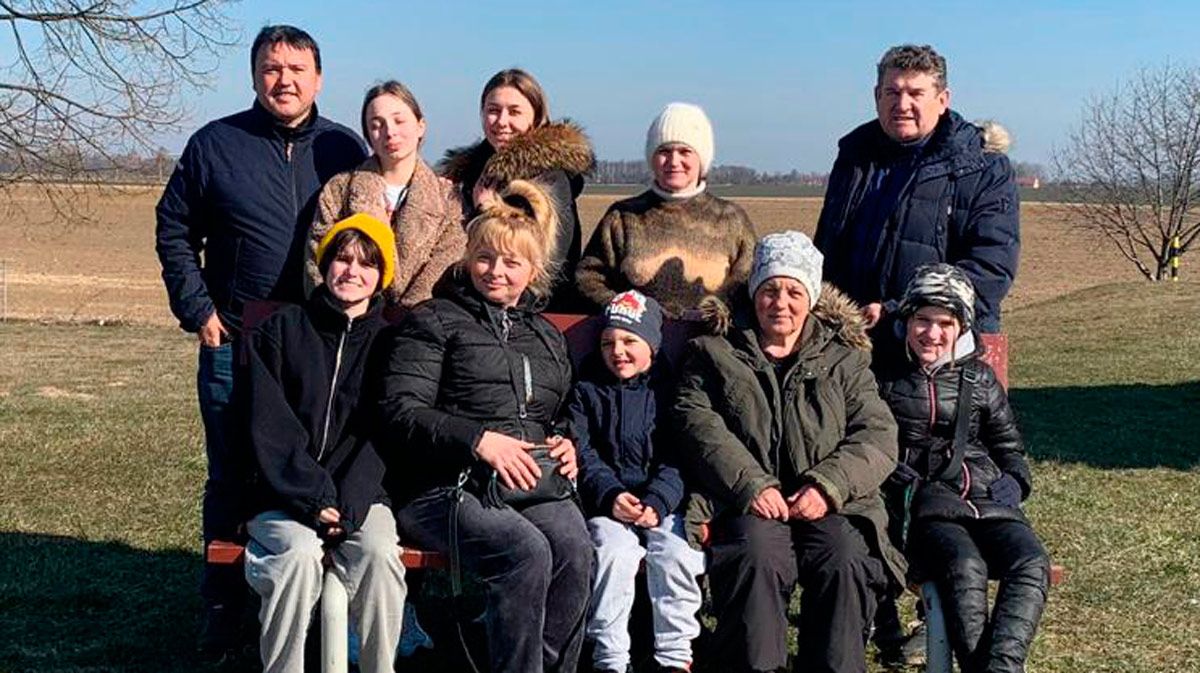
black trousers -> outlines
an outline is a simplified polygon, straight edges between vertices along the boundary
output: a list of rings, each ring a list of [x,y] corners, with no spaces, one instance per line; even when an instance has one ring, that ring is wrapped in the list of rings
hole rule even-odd
[[[872,556],[864,534],[846,517],[834,513],[816,521],[773,521],[752,514],[718,518],[713,524],[712,562],[708,573],[718,622],[714,636],[719,671],[767,671],[784,667],[787,662],[787,608],[797,580],[802,588],[798,661],[804,662],[804,671],[865,672],[865,642],[879,593],[885,589],[886,579],[882,561]]]
[[[968,520],[964,521],[919,521],[914,525],[909,550],[922,576],[934,578],[944,605],[949,638],[962,672],[1021,673],[1047,598],[1050,564],[1044,548],[1029,525],[1019,521]],[[989,577],[1000,580],[993,613],[988,618],[987,585]]]
[[[531,505],[520,510],[484,507],[477,498],[467,492],[458,508],[458,544],[463,569],[472,571],[483,581],[485,594],[485,625],[492,673],[574,673],[579,660],[594,571],[594,550],[581,512],[572,500]],[[449,488],[439,488],[423,494],[396,512],[401,539],[421,547],[450,554],[449,523],[452,502]]]

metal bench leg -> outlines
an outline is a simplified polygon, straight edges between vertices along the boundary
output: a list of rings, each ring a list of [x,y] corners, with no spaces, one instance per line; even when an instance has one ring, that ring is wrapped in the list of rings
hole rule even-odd
[[[926,673],[953,673],[953,655],[949,642],[944,613],[937,588],[935,582],[926,582],[921,585],[921,594],[926,609],[927,655]]]
[[[321,672],[326,673],[347,673],[348,667],[348,595],[344,586],[332,568],[327,568],[324,574],[321,601]]]

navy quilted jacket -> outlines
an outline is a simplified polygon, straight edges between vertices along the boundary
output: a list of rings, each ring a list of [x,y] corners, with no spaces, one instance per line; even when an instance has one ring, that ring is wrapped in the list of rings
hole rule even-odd
[[[680,472],[665,455],[657,417],[663,393],[661,382],[665,377],[665,371],[656,366],[649,372],[625,381],[619,381],[597,362],[598,375],[594,379],[579,382],[573,390],[569,407],[569,415],[580,466],[578,487],[585,513],[589,516],[611,516],[612,503],[621,492],[629,491],[655,510],[661,519],[678,508],[683,498],[684,488]]]
[[[974,283],[977,294],[976,311],[980,332],[999,332],[1000,303],[1011,287],[1017,270],[1020,243],[1018,201],[1014,172],[1006,154],[985,150],[981,131],[951,110],[942,117],[913,173],[890,212],[878,258],[878,287],[868,296],[852,296],[860,304],[882,301],[888,313],[894,313],[904,290],[919,265],[942,261],[959,266]],[[874,170],[886,159],[891,141],[883,132],[877,120],[863,124],[841,139],[814,239],[816,246],[825,253],[824,279],[841,288],[853,286],[845,276],[852,265],[834,254],[848,225],[854,222],[857,207]]]
[[[347,128],[318,116],[315,107],[310,120],[297,129],[283,129],[257,101],[251,109],[211,122],[196,132],[189,140],[157,206],[156,246],[171,308],[182,328],[195,333],[215,310],[224,324],[232,330],[240,330],[242,309],[247,301],[269,299],[297,303],[303,300],[304,243],[313,220],[316,198],[322,185],[335,174],[356,167],[366,156],[362,142]]]

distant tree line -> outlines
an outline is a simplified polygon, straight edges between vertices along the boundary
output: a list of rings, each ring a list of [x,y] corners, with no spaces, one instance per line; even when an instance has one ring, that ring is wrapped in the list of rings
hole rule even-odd
[[[10,176],[9,180],[118,183],[146,183],[165,182],[174,167],[177,157],[162,147],[151,155],[132,152],[100,154],[93,152],[82,152],[78,147],[65,145],[46,149],[37,160],[8,153],[0,153],[0,176]]]
[[[748,167],[735,165],[718,165],[711,168],[708,180],[709,184],[734,185],[767,185],[774,184],[824,186],[827,179],[827,173],[806,173],[795,170],[776,173],[761,171]],[[631,160],[619,161],[599,160],[589,181],[598,184],[647,184],[650,179],[650,172],[644,160]]]
[[[1037,178],[1043,182],[1047,179],[1048,174],[1045,168],[1042,164],[1030,162],[1017,161],[1013,163],[1014,172],[1018,178]]]
[[[103,155],[91,152],[83,153],[78,147],[60,146],[46,152],[43,161],[32,162],[26,157],[16,157],[0,152],[0,174],[11,175],[22,172],[54,180],[71,181],[80,180],[106,182],[165,182],[178,158],[163,147],[151,154],[132,152]],[[737,165],[717,165],[710,171],[709,183],[716,185],[790,185],[825,187],[827,173],[793,171],[772,173]],[[600,160],[589,179],[590,183],[603,185],[648,184],[650,173],[644,161],[616,161]],[[1047,173],[1040,164],[1015,162],[1014,167],[1018,177],[1035,176],[1044,181]]]

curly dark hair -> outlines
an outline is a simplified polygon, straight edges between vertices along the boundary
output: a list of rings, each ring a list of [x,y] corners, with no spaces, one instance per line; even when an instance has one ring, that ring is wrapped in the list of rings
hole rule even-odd
[[[896,69],[902,71],[914,71],[933,75],[938,91],[946,89],[947,83],[947,69],[946,60],[930,45],[903,44],[889,48],[882,56],[877,66],[877,84],[881,81],[887,69]]]

